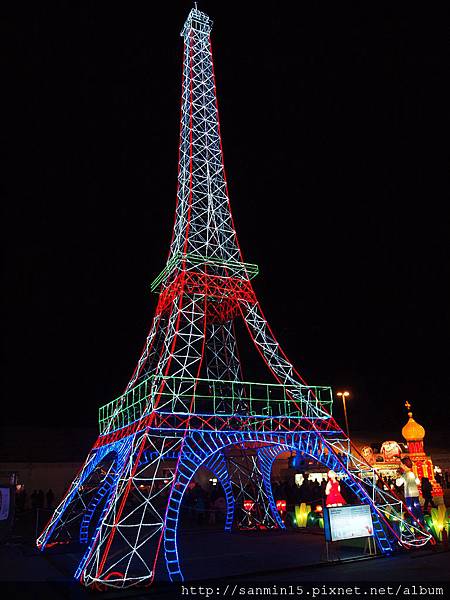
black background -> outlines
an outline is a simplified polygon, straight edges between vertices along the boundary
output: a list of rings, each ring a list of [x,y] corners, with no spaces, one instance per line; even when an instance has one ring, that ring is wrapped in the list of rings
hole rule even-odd
[[[349,411],[351,429],[399,429],[406,420],[404,401],[412,402],[414,415],[430,432],[448,427],[448,229],[443,202],[448,189],[444,178],[448,155],[443,150],[446,97],[440,17],[430,5],[419,14],[408,4],[298,2],[263,4],[201,1],[198,6],[215,20],[212,37],[225,161],[233,214],[245,260],[261,266],[254,285],[265,313],[281,344],[307,382],[350,390]],[[148,286],[163,267],[167,256],[175,205],[182,63],[182,26],[192,3],[125,2],[37,3],[6,17],[8,35],[6,138],[10,166],[6,171],[8,197],[4,204],[3,335],[4,342],[2,419],[9,424],[64,426],[95,425],[98,406],[120,394],[134,369],[157,303]],[[342,409],[336,401],[336,414],[340,420]]]

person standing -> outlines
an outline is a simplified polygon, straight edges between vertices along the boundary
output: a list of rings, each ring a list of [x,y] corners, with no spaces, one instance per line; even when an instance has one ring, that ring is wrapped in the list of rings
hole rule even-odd
[[[31,507],[33,510],[37,508],[38,506],[38,494],[37,490],[33,490],[33,492],[31,495]]]
[[[406,457],[400,461],[400,469],[401,475],[396,480],[397,487],[404,486],[404,493],[406,506],[417,520],[422,521],[423,517],[419,501],[419,492],[418,488],[419,480],[415,475],[412,469],[412,462],[410,458]]]
[[[432,508],[436,508],[436,504],[435,506],[432,495],[432,487],[431,483],[427,477],[422,477],[421,482],[421,489],[424,500],[423,512],[428,512],[428,507],[430,504]]]
[[[37,508],[41,509],[44,508],[44,493],[42,489],[40,489],[37,493]]]
[[[50,509],[53,507],[53,504],[55,496],[52,489],[51,488],[47,491],[46,498],[47,504],[47,508]]]

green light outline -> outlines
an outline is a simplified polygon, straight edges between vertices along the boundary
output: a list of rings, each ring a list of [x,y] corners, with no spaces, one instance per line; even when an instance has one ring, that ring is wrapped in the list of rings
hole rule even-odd
[[[178,253],[171,258],[167,263],[165,267],[153,281],[150,286],[152,292],[155,292],[161,283],[170,276],[172,272],[182,261],[186,261],[189,265],[196,266],[209,264],[216,267],[223,267],[238,273],[241,274],[245,273],[251,280],[259,274],[259,267],[255,264],[217,259],[189,253],[185,255]]]
[[[183,381],[188,382],[195,388],[194,399],[194,404],[203,400],[211,401],[212,414],[222,417],[231,416],[245,416],[234,411],[235,406],[238,411],[238,403],[243,402],[248,404],[249,412],[248,416],[252,416],[264,418],[272,418],[272,406],[283,404],[283,415],[287,418],[300,418],[308,416],[308,407],[312,406],[322,413],[321,407],[327,408],[328,414],[324,413],[323,419],[331,417],[333,399],[331,386],[314,386],[282,384],[263,382],[240,381],[166,376],[158,377],[158,381]],[[100,407],[98,417],[100,433],[102,435],[113,417],[116,425],[114,430],[125,426],[139,419],[144,412],[151,395],[151,384],[155,378],[154,374],[138,384],[114,400]],[[169,404],[172,395],[172,414],[184,414],[183,411],[176,410],[176,404],[182,396],[176,396],[170,390],[162,393],[162,398],[168,399],[168,404],[163,404],[162,408]],[[218,402],[229,401],[231,405],[231,414],[219,412]],[[294,401],[286,395],[290,393],[300,392],[300,397],[294,400],[301,408],[294,408]],[[198,389],[198,384],[206,384],[213,392],[206,394]],[[223,395],[218,388],[225,386],[231,387],[231,394]],[[266,391],[262,398],[254,395],[255,387]],[[241,397],[236,389],[244,387],[250,395]],[[318,400],[311,400],[308,394],[311,390]],[[270,396],[272,390],[281,391],[274,397]],[[185,396],[192,397],[192,390]],[[327,395],[329,399],[325,400],[320,398]],[[274,418],[282,416],[276,414]],[[205,414],[202,410],[198,413]]]

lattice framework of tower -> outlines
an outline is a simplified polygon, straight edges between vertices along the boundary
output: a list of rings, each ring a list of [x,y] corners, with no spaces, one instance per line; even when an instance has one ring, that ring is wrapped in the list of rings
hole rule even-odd
[[[152,290],[159,294],[153,322],[135,370],[122,396],[99,408],[100,434],[82,467],[36,543],[40,549],[75,539],[87,548],[74,575],[84,584],[102,589],[152,583],[160,555],[172,582],[184,579],[177,545],[178,522],[183,496],[200,466],[208,467],[223,488],[227,504],[225,527],[285,528],[273,498],[270,479],[273,462],[279,454],[289,451],[303,452],[339,474],[361,503],[370,505],[374,527],[374,536],[380,551],[388,554],[401,545],[408,548],[428,543],[432,537],[410,513],[392,491],[378,487],[376,470],[366,463],[331,415],[332,395],[329,387],[310,386],[302,379],[280,347],[262,311],[251,282],[259,268],[243,261],[232,217],[223,160],[210,34],[213,21],[195,7],[189,14],[181,33],[184,39],[181,121],[177,197],[174,228],[166,266],[152,284]],[[243,379],[235,326],[240,319],[266,365],[271,380],[251,383]],[[255,508],[250,516],[245,509],[246,500]]]

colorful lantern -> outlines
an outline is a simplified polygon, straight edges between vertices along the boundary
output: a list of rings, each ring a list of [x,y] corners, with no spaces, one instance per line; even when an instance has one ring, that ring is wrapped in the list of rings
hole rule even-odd
[[[307,519],[307,526],[314,527],[318,527],[323,528],[324,526],[324,520],[322,516],[322,513],[317,513],[312,511],[308,514]]]
[[[398,443],[394,441],[385,441],[382,445],[379,453],[383,456],[384,460],[388,462],[393,460],[395,458],[400,458],[401,454],[401,449]]]
[[[373,449],[369,446],[364,446],[361,450],[361,454],[368,464],[372,465],[375,461],[375,459]]]
[[[306,527],[307,523],[307,519],[308,515],[311,511],[311,506],[301,502],[300,506],[295,506],[295,517],[296,523],[298,527]]]
[[[308,513],[307,520],[307,527],[312,527],[317,526],[318,517],[317,516],[315,512],[312,511]]]
[[[437,541],[442,541],[443,536],[444,529],[448,537],[450,526],[450,512],[446,509],[445,505],[440,504],[437,508],[432,508],[429,515],[425,515],[424,519],[428,527],[433,535]]]

